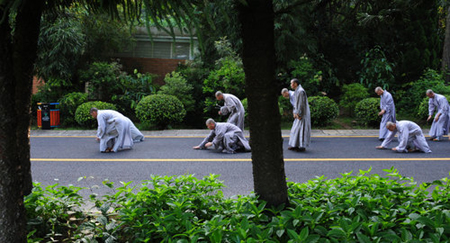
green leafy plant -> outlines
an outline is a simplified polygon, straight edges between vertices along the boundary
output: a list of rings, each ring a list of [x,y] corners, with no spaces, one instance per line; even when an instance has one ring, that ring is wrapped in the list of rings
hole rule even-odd
[[[130,182],[122,182],[118,185],[106,180],[102,184],[113,191],[100,198],[92,194],[90,200],[99,213],[78,210],[80,204],[78,192],[81,188],[52,185],[44,189],[35,183],[35,189],[25,200],[29,222],[29,242],[36,242],[50,239],[58,232],[57,240],[75,242],[381,242],[448,242],[450,238],[450,181],[447,177],[434,182],[418,184],[411,178],[404,177],[394,167],[383,170],[383,175],[372,173],[370,168],[355,175],[351,172],[342,173],[340,177],[331,179],[321,176],[303,183],[288,182],[288,193],[290,204],[286,207],[270,208],[253,194],[243,196],[225,197],[221,190],[224,186],[218,179],[218,175],[211,175],[198,179],[191,175],[175,176],[153,176],[148,180],[142,181],[140,185],[132,186]],[[52,226],[41,228],[42,224]]]
[[[338,106],[335,101],[325,96],[313,96],[308,98],[311,116],[311,124],[314,126],[323,126],[329,123],[339,115],[339,110]]]
[[[322,85],[323,85],[322,78],[322,71],[319,71],[314,68],[312,63],[310,59],[306,56],[302,56],[297,60],[293,60],[289,61],[288,65],[288,69],[292,70],[290,73],[290,77],[294,77],[300,80],[302,87],[307,91],[310,96],[314,96],[319,95],[319,93],[324,91]]]
[[[352,116],[354,115],[354,110],[358,102],[365,98],[368,98],[369,96],[368,90],[362,84],[356,83],[352,83],[354,84],[343,85],[342,90],[343,94],[339,103],[339,105],[343,108]]]
[[[121,69],[121,65],[116,62],[109,63],[105,62],[95,62],[90,65],[88,70],[83,70],[80,74],[80,79],[84,82],[88,83],[89,97],[90,99],[103,101],[107,102],[111,101],[113,96],[121,93],[121,84],[120,80],[126,75]]]
[[[381,116],[377,116],[380,111],[380,98],[367,98],[362,100],[356,105],[355,111],[358,122],[366,126],[374,126],[374,127],[378,126],[381,121]]]
[[[76,110],[78,106],[86,102],[87,102],[88,93],[74,92],[71,93],[67,94],[57,101],[60,103],[59,108],[60,108],[60,112],[61,120],[64,126],[69,126],[78,125],[76,121],[75,120],[75,116]]]
[[[360,73],[359,71],[360,83],[363,84],[370,89],[374,89],[375,87],[380,86],[384,89],[387,89],[394,84],[395,80],[393,69],[395,67],[394,63],[390,62],[386,56],[384,52],[380,46],[376,46],[367,52],[361,61],[362,67]]]
[[[90,110],[93,106],[100,110],[108,109],[113,110],[117,110],[116,106],[113,104],[105,102],[99,101],[90,101],[92,102],[87,102],[82,104],[77,107],[75,114],[75,119],[78,124],[83,127],[90,128],[95,128],[97,123],[96,119],[93,118],[90,114]]]
[[[183,104],[187,112],[193,111],[195,108],[195,102],[192,95],[193,86],[189,84],[185,78],[178,72],[173,72],[166,75],[164,80],[165,84],[160,89],[157,94],[171,95],[177,97]]]
[[[150,95],[143,98],[139,103],[136,108],[136,116],[139,118],[141,122],[148,123],[155,125],[159,128],[165,128],[169,125],[181,122],[186,114],[186,111],[181,101],[175,96],[169,95],[157,94],[159,95]]]

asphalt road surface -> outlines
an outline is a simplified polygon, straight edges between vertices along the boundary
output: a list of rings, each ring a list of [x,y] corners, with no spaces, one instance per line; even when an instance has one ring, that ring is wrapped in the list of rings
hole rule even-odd
[[[101,195],[112,191],[102,185],[102,181],[107,179],[116,183],[133,181],[135,185],[144,180],[149,179],[151,175],[174,175],[193,174],[199,178],[212,174],[220,174],[219,179],[223,181],[226,187],[223,191],[226,196],[250,193],[253,189],[251,153],[224,154],[211,150],[193,150],[192,147],[200,143],[203,138],[195,137],[148,137],[144,142],[135,144],[134,149],[115,153],[100,153],[98,144],[93,137],[31,137],[31,157],[33,181],[48,185],[58,183],[66,186],[70,184],[83,187],[93,187],[100,185],[98,189],[92,191]],[[305,182],[318,176],[324,175],[329,178],[339,177],[344,173],[352,171],[355,175],[361,170],[372,168],[372,173],[385,175],[384,169],[388,169],[394,166],[404,176],[413,177],[416,182],[430,182],[446,177],[450,177],[450,141],[428,142],[433,153],[399,153],[389,150],[378,150],[374,147],[381,144],[376,137],[313,137],[310,147],[304,152],[295,152],[287,150],[288,137],[283,142],[286,175],[289,181],[298,182]],[[395,140],[391,145],[398,145]],[[89,189],[83,193],[90,194]],[[85,178],[79,181],[80,176]]]

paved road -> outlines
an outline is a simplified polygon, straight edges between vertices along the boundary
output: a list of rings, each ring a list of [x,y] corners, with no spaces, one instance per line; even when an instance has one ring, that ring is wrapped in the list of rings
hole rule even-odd
[[[192,146],[197,145],[202,139],[198,137],[181,137],[177,136],[161,137],[149,137],[142,143],[136,144],[132,150],[105,154],[99,153],[98,146],[93,137],[47,137],[31,136],[32,175],[34,180],[46,185],[57,183],[64,185],[72,184],[78,186],[88,187],[101,184],[104,179],[108,179],[117,183],[121,181],[131,181],[138,182],[149,178],[150,174],[159,175],[171,175],[194,174],[199,178],[212,174],[219,174],[227,187],[224,191],[225,195],[247,194],[253,190],[251,158],[251,153],[224,154],[209,150],[192,150]],[[289,181],[304,182],[317,176],[324,175],[329,178],[339,177],[341,173],[352,171],[367,170],[372,166],[372,173],[385,174],[382,170],[395,166],[402,175],[412,177],[418,182],[428,182],[449,176],[450,166],[450,141],[429,143],[433,153],[429,154],[419,153],[398,153],[388,150],[378,150],[374,147],[380,144],[376,137],[372,136],[349,137],[343,136],[317,136],[312,138],[312,144],[304,154],[287,150],[287,144],[288,138],[284,138],[284,152],[286,172]],[[108,193],[108,189],[101,187],[94,192],[101,194]],[[78,177],[87,177],[79,182]]]

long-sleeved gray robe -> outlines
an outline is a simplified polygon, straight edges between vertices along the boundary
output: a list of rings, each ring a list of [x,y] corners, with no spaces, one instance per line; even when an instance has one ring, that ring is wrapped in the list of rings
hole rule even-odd
[[[396,114],[394,101],[391,94],[387,91],[385,89],[383,93],[380,97],[380,108],[381,110],[385,110],[385,112],[382,117],[381,123],[380,124],[379,139],[384,139],[388,136],[389,132],[390,131],[386,128],[386,124],[388,121],[395,122],[396,120]]]
[[[301,120],[295,119],[292,126],[290,134],[289,145],[291,147],[305,148],[305,147],[309,146],[310,142],[311,130],[311,119],[309,106],[307,96],[305,90],[299,84],[295,91],[294,95],[295,99],[295,103],[293,113],[296,114],[302,118]]]
[[[223,149],[223,152],[231,153],[235,153],[236,149],[242,149],[242,148],[246,151],[251,151],[251,148],[241,129],[235,125],[230,123],[223,123],[217,122],[214,129],[210,131],[210,134],[198,145],[202,149],[206,149],[205,144],[211,141],[216,149]]]
[[[112,110],[99,110],[97,113],[97,119],[98,123],[97,136],[100,140],[100,151],[103,152],[108,148],[112,148],[112,151],[116,152],[120,149],[128,149],[132,147],[135,139],[136,142],[144,140],[144,136],[140,132],[134,125],[129,118],[125,117],[120,113],[116,111]]]
[[[429,132],[429,134],[432,138],[436,138],[441,139],[443,135],[447,135],[448,133],[450,123],[449,122],[449,104],[447,100],[443,95],[438,94],[434,93],[434,98],[430,98],[429,101],[429,115],[432,116],[437,109],[436,115],[440,112],[440,116],[437,122],[433,119],[433,122]]]
[[[383,142],[381,146],[386,148],[390,144],[397,133],[398,133],[398,138],[399,144],[396,148],[397,152],[408,152],[407,147],[409,145],[414,145],[415,148],[426,153],[432,152],[429,147],[421,129],[416,123],[406,120],[396,121],[396,129],[390,133]]]
[[[223,95],[224,101],[224,105],[220,109],[221,114],[224,115],[230,114],[228,119],[227,122],[233,124],[237,126],[243,131],[244,131],[244,127],[245,111],[243,106],[240,100],[235,96],[231,94],[228,94],[224,93]]]
[[[289,95],[289,100],[292,106],[295,107],[295,91],[288,90],[290,91],[288,91]]]

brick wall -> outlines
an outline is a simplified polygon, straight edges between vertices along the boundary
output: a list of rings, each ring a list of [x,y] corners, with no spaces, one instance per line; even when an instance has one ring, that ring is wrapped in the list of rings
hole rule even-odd
[[[150,58],[133,58],[121,57],[119,62],[123,65],[123,69],[129,73],[132,73],[135,68],[141,73],[149,73],[158,75],[154,83],[161,85],[165,84],[164,83],[164,78],[166,74],[171,72],[175,70],[179,64],[184,64],[186,60],[176,59],[172,59]]]
[[[32,94],[36,94],[39,90],[38,91],[38,87],[44,84],[43,80],[42,79],[38,79],[35,75],[33,78]]]

